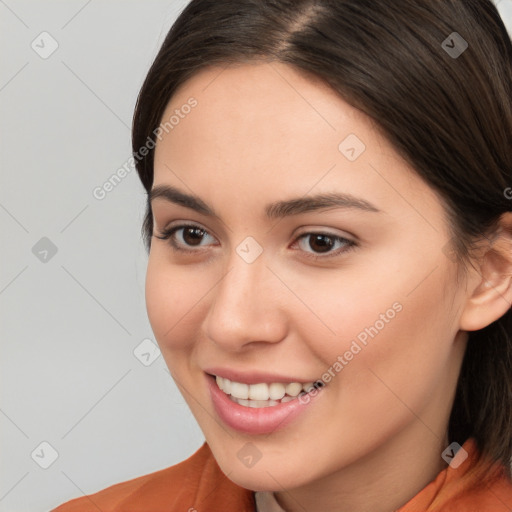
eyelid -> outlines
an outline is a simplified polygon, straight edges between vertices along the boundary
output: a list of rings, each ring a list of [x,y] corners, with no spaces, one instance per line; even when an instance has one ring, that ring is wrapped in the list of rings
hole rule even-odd
[[[310,230],[296,236],[292,244],[292,246],[298,245],[303,238],[314,235],[328,236],[338,242],[340,241],[344,242],[344,246],[335,250],[324,253],[316,253],[312,251],[299,250],[304,257],[321,262],[322,261],[327,261],[331,258],[338,258],[349,252],[359,246],[357,242],[351,238],[331,233],[324,230]]]
[[[308,234],[321,234],[330,236],[334,237],[338,237],[343,238],[355,242],[357,237],[346,231],[330,231],[336,228],[328,228],[320,226],[306,226],[303,231],[301,226],[298,233],[293,235],[295,239],[303,235]]]
[[[174,240],[174,236],[177,231],[188,228],[196,228],[205,232],[209,236],[216,238],[208,229],[193,221],[176,221],[167,225],[162,229],[157,229],[158,234],[154,234],[155,237],[166,241],[177,251],[184,253],[198,253],[203,251],[206,246],[196,246],[198,249],[188,249],[184,248]]]
[[[206,231],[210,235],[218,238],[214,233],[214,231],[210,229],[203,226],[199,221],[183,219],[177,219],[168,223],[164,223],[164,227],[158,231],[165,232],[175,228],[191,227],[195,227],[202,230]],[[154,227],[158,229],[155,221]]]
[[[338,241],[345,241],[345,247],[326,253],[317,253],[298,249],[306,258],[318,261],[326,260],[330,258],[339,257],[360,245],[354,239],[353,235],[344,236],[344,234],[331,233],[328,229],[318,227],[306,227],[303,232],[293,235],[293,241],[290,246],[296,246],[301,239],[308,236],[319,235],[330,237]],[[161,230],[158,230],[160,234],[155,235],[157,238],[168,241],[169,245],[177,252],[184,254],[202,254],[208,246],[197,246],[191,249],[185,248],[174,240],[174,236],[177,231],[188,228],[196,228],[204,232],[209,236],[216,238],[209,230],[194,221],[174,221]]]

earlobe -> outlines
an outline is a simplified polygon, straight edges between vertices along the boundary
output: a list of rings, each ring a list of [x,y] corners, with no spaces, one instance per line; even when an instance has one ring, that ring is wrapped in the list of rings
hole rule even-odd
[[[511,308],[512,302],[512,213],[504,213],[500,219],[498,228],[494,237],[489,243],[486,251],[475,270],[475,279],[478,283],[468,298],[463,312],[460,319],[460,330],[473,331],[482,329],[500,318]]]

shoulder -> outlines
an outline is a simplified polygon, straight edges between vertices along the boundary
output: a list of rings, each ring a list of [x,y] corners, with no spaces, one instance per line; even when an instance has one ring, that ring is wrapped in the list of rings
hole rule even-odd
[[[206,441],[196,452],[187,459],[173,466],[111,486],[94,494],[74,499],[57,507],[52,512],[114,512],[141,512],[165,510],[167,512],[177,511],[184,512],[195,512],[220,505],[224,511],[254,512],[254,496],[252,492],[238,486],[226,477],[217,464]]]

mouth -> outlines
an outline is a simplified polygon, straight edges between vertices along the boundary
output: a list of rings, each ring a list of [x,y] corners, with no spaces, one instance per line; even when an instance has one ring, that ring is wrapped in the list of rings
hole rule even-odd
[[[307,414],[311,415],[323,401],[324,392],[320,389],[326,385],[323,381],[308,382],[304,383],[296,382],[258,382],[262,376],[258,377],[254,374],[245,378],[252,380],[251,384],[232,380],[205,372],[208,387],[213,407],[217,415],[224,424],[244,434],[256,435],[269,434],[284,429],[293,422]]]
[[[315,389],[319,389],[325,386],[324,382],[320,380],[302,383],[300,382],[290,382],[286,383],[276,382],[250,384],[233,381],[227,378],[215,375],[208,374],[211,378],[215,380],[217,387],[233,402],[241,406],[251,408],[259,408],[274,407],[289,402],[293,401]]]

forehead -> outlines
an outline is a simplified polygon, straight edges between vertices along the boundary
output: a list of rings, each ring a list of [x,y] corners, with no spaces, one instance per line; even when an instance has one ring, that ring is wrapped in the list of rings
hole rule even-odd
[[[285,128],[290,136],[298,136],[301,132],[317,129],[309,134],[313,139],[317,139],[316,134],[336,133],[347,128],[362,131],[371,130],[375,127],[370,118],[344,101],[339,95],[320,79],[281,63],[273,62],[257,62],[249,64],[233,64],[223,67],[210,67],[203,69],[183,84],[172,97],[163,116],[163,122],[183,106],[192,96],[198,101],[198,108],[194,109],[196,123],[201,116],[218,122],[209,130],[213,136],[221,127],[224,132],[232,127],[238,131],[241,126],[248,129],[258,130],[259,134],[270,134]]]
[[[255,63],[206,68],[195,75],[181,86],[171,99],[162,117],[162,124],[171,121],[172,127],[157,144],[156,153],[157,166],[161,157],[180,166],[186,161],[188,167],[203,166],[206,159],[209,167],[222,162],[223,168],[228,161],[234,164],[239,172],[256,170],[265,173],[266,168],[273,177],[278,168],[282,174],[292,166],[297,177],[297,166],[310,168],[315,175],[325,166],[324,161],[333,161],[339,157],[339,144],[349,133],[357,134],[366,146],[380,144],[370,119],[349,105],[324,83],[305,76],[283,63]],[[192,110],[186,105],[193,99],[197,104]],[[322,162],[318,160],[319,153],[323,155]]]
[[[218,191],[219,185],[229,186],[231,192],[249,198],[263,195],[268,199],[283,199],[282,195],[304,195],[310,190],[321,192],[339,190],[367,198],[384,210],[395,209],[414,202],[430,202],[430,210],[439,203],[437,196],[393,149],[371,118],[349,104],[327,85],[284,64],[263,62],[206,68],[184,83],[174,95],[162,116],[162,124],[173,116],[177,122],[157,143],[155,158],[155,184],[165,183],[178,184],[184,181],[192,188],[224,201],[227,197]],[[183,108],[192,100],[197,104],[193,109]],[[399,196],[408,198],[405,203]]]

